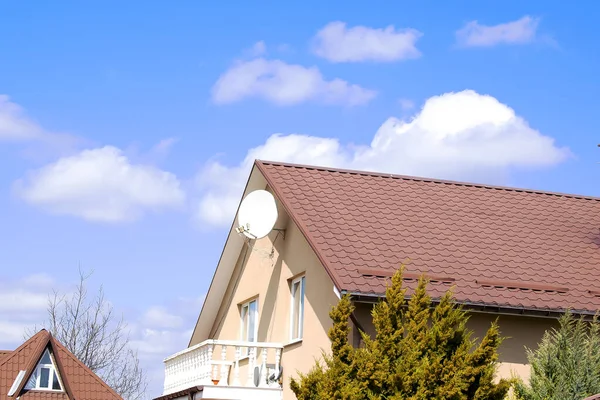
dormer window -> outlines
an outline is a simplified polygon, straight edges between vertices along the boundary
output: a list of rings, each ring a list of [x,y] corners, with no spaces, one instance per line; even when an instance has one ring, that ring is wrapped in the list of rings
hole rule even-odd
[[[33,389],[38,390],[51,390],[58,391],[62,390],[59,377],[53,358],[48,349],[46,349],[34,370],[25,388],[31,390]]]

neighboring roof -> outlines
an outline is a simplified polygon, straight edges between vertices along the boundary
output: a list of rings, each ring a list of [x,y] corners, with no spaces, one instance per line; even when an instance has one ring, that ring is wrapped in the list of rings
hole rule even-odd
[[[152,400],[170,400],[186,396],[191,399],[195,393],[197,393],[203,391],[204,387],[202,386],[194,386],[180,391],[165,395],[160,396]]]
[[[589,197],[375,173],[256,161],[257,166],[278,198],[307,239],[339,290],[362,295],[383,295],[387,279],[407,259],[405,278],[410,288],[420,273],[427,273],[431,280],[430,291],[437,297],[454,285],[456,299],[463,304],[523,310],[561,311],[567,308],[583,313],[595,313],[600,306],[600,199]]]
[[[49,333],[45,330],[41,330],[12,352],[0,359],[0,399],[10,398],[28,400],[122,400],[122,398],[70,352]],[[46,348],[52,351],[58,372],[63,384],[64,392],[59,392],[36,390],[25,390],[24,387]],[[6,397],[20,370],[25,370],[26,374],[22,380],[15,395],[11,397]]]
[[[596,400],[600,399],[600,394],[595,394],[597,395],[593,395],[589,397],[587,397],[584,399],[582,400]]]

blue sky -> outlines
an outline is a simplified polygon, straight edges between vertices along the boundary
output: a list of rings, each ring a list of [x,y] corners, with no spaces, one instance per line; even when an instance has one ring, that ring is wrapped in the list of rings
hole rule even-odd
[[[597,6],[571,7],[559,1],[509,1],[391,2],[262,2],[141,2],[21,2],[11,1],[0,4],[0,167],[0,297],[6,300],[0,307],[0,347],[15,347],[23,327],[40,319],[47,291],[53,287],[67,289],[76,281],[78,264],[95,271],[91,285],[103,284],[106,294],[134,329],[133,336],[148,369],[160,379],[162,358],[186,345],[224,242],[252,157],[494,183],[599,196],[597,114],[600,93]],[[150,396],[160,391],[160,384],[151,386]]]

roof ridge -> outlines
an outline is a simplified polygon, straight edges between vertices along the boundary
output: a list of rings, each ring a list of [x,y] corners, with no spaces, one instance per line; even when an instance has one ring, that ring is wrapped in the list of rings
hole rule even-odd
[[[348,169],[310,165],[271,161],[256,159],[255,162],[262,165],[270,165],[294,168],[315,170],[345,174],[358,175],[415,181],[440,184],[444,184],[494,190],[501,190],[513,192],[521,192],[535,194],[595,201],[600,201],[600,196],[594,196],[557,192],[526,188],[506,186],[472,182],[458,181],[398,174],[393,174],[380,172]]]

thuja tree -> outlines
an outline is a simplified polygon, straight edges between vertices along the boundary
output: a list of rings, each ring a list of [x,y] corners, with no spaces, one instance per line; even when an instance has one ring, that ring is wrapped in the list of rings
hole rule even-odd
[[[567,313],[559,319],[559,327],[546,332],[536,350],[528,349],[528,357],[531,373],[528,387],[520,380],[515,386],[515,393],[518,398],[528,400],[559,400],[581,399],[594,394],[600,393],[600,322],[595,318],[591,321],[585,321],[581,318],[575,318],[571,313]]]
[[[401,270],[393,276],[384,299],[375,305],[372,312],[373,322],[376,333],[374,339],[361,332],[365,344],[358,348],[352,347],[348,341],[350,329],[349,320],[353,307],[347,295],[329,312],[334,326],[328,331],[331,342],[331,354],[323,354],[323,361],[316,364],[309,373],[300,375],[298,380],[292,379],[291,388],[299,400],[334,399],[356,400],[361,399],[373,400],[378,399],[471,399],[492,400],[504,398],[510,385],[507,380],[494,381],[497,359],[497,350],[501,340],[497,324],[493,323],[481,341],[477,342],[466,327],[468,317],[464,311],[454,303],[451,292],[446,293],[435,307],[426,291],[427,281],[421,278],[412,297],[407,301]]]

